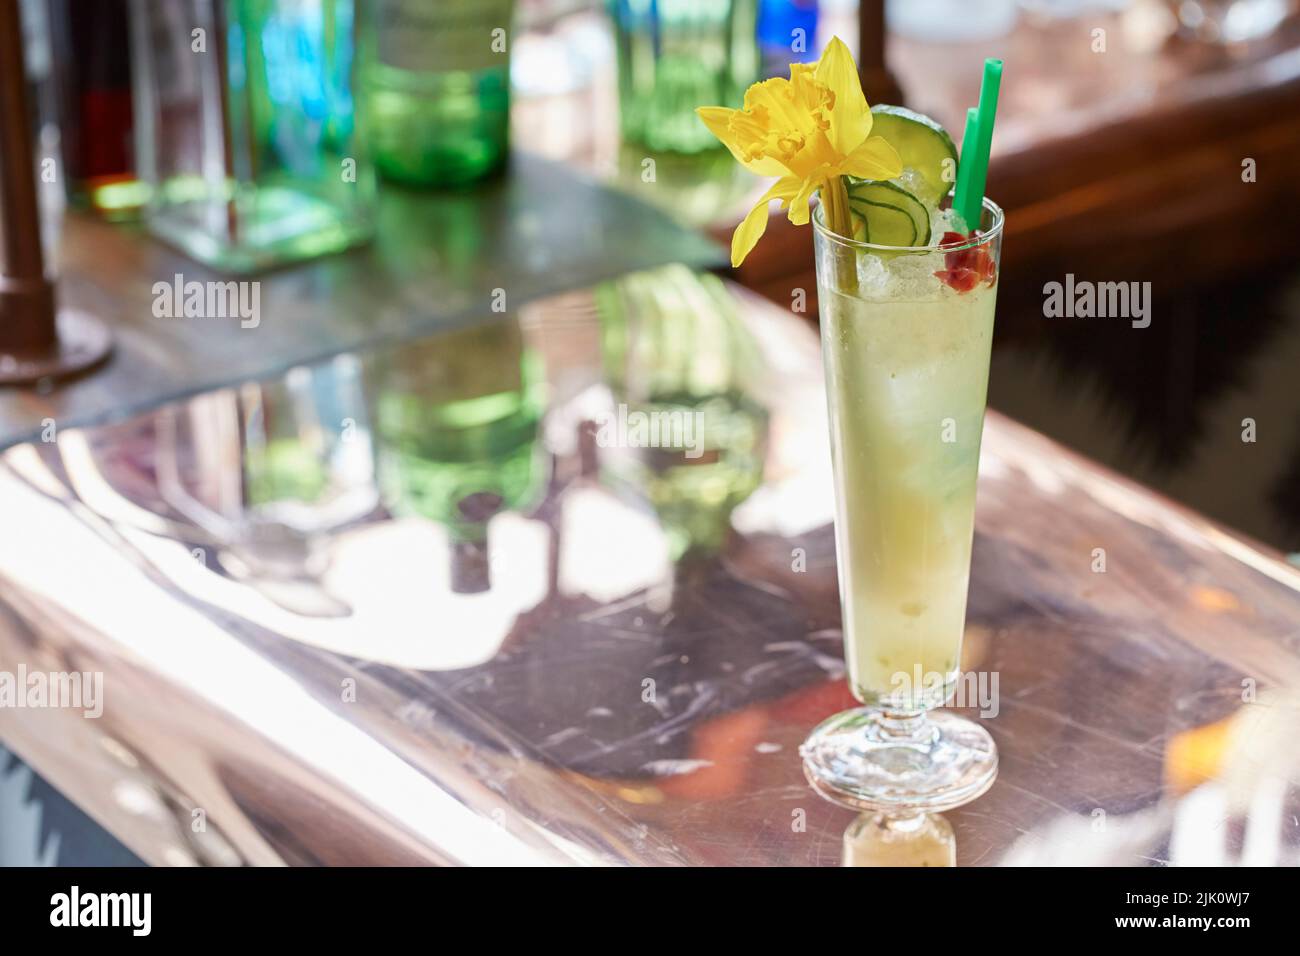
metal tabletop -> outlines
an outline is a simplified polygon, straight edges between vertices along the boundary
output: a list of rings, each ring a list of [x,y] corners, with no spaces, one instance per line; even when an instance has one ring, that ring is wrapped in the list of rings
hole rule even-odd
[[[819,800],[803,781],[797,745],[819,720],[852,703],[843,680],[821,358],[815,333],[803,319],[732,288],[761,369],[748,379],[758,421],[756,490],[724,505],[705,530],[652,491],[607,479],[606,450],[592,433],[593,409],[610,407],[607,345],[589,292],[548,299],[507,320],[544,366],[544,410],[533,447],[541,476],[526,502],[491,513],[484,553],[457,552],[445,525],[376,504],[296,542],[223,539],[220,527],[177,508],[174,482],[206,461],[239,471],[224,445],[186,448],[175,429],[235,394],[219,391],[111,426],[60,431],[55,441],[11,447],[0,466],[0,670],[103,673],[103,714],[90,720],[74,708],[0,707],[0,739],[150,864],[439,863],[835,865],[855,859],[855,815]],[[985,432],[963,669],[997,681],[984,723],[1000,747],[1001,773],[988,795],[948,815],[959,865],[997,864],[1014,844],[1051,842],[1059,816],[1121,818],[1162,804],[1171,788],[1166,749],[1173,736],[1239,709],[1244,686],[1296,684],[1300,676],[1300,573],[1270,553],[990,412]],[[482,351],[463,339],[431,339],[441,381]],[[395,373],[392,357],[358,362],[369,391]]]

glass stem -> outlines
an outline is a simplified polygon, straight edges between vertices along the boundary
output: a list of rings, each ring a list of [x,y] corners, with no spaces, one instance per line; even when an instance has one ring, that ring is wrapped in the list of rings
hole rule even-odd
[[[881,712],[878,717],[879,734],[892,743],[922,747],[928,747],[934,743],[935,729],[929,720],[926,710],[908,711],[892,711],[886,710]]]

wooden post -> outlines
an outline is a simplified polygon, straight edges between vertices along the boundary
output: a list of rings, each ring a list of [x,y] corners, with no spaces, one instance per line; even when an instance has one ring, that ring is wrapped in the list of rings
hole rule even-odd
[[[27,103],[22,29],[17,0],[0,0],[0,385],[24,384],[73,375],[103,361],[111,348],[111,336],[101,321],[81,311],[57,312],[54,286],[45,273],[41,236],[31,123]]]
[[[886,103],[894,105],[903,105],[903,92],[886,64],[886,37],[885,0],[859,0],[859,70],[863,88],[869,104]]]

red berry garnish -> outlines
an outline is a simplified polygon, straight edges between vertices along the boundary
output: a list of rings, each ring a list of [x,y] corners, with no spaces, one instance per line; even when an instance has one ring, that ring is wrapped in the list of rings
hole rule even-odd
[[[971,246],[944,253],[946,269],[937,271],[933,274],[959,293],[971,292],[982,280],[991,286],[996,279],[996,265],[986,246]],[[943,248],[969,242],[979,236],[978,230],[967,236],[953,231],[945,231],[938,248]]]
[[[971,269],[948,269],[936,271],[934,275],[959,293],[964,293],[973,290],[979,282],[979,275]]]

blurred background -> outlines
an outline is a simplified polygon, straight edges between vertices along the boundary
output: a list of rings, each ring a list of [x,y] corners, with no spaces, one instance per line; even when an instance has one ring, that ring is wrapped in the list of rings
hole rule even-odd
[[[163,406],[141,426],[112,425],[82,449],[107,478],[91,486],[124,515],[127,501],[175,524],[213,572],[239,580],[301,619],[343,617],[355,610],[326,579],[328,534],[380,515],[417,515],[436,528],[439,569],[456,598],[494,591],[502,620],[465,619],[509,648],[570,580],[522,580],[499,563],[561,548],[530,525],[559,513],[558,499],[599,472],[604,488],[581,487],[583,534],[616,527],[624,576],[592,585],[608,568],[571,568],[568,612],[615,605],[676,562],[722,554],[753,572],[765,559],[730,542],[735,528],[799,534],[799,495],[758,495],[779,437],[786,464],[806,451],[761,400],[766,373],[740,320],[732,279],[810,326],[818,321],[811,234],[773,215],[766,238],[738,271],[727,270],[720,249],[766,184],[743,172],[693,115],[699,104],[738,106],[748,84],[816,56],[834,34],[856,53],[869,101],[907,104],[959,134],[987,56],[1006,61],[988,192],[1008,213],[990,391],[990,406],[1282,552],[1300,552],[1300,257],[1293,239],[1300,203],[1300,2],[1292,0],[748,0],[20,0],[41,231],[24,232],[78,304],[108,303],[120,347],[97,384],[0,402],[0,422],[25,439],[48,410],[105,424]],[[587,381],[555,376],[587,348],[601,369],[601,401],[645,409],[709,410],[703,462],[666,455],[595,455]],[[154,281],[179,274],[264,278],[262,311],[278,315],[253,350],[198,323],[158,330]],[[1151,283],[1150,324],[1045,315],[1045,285],[1066,280]],[[483,298],[484,289],[518,303],[595,287],[571,313],[596,320],[597,332],[537,335],[538,323]],[[40,837],[40,859],[59,855],[47,832],[77,832],[77,812],[15,759],[0,753],[0,801],[39,800],[69,816]],[[754,622],[794,612],[729,578]],[[374,658],[394,667],[424,668],[397,639]],[[515,535],[508,555],[489,548],[488,524]],[[633,496],[654,519],[653,534],[615,496]],[[428,670],[484,666],[471,649]],[[596,776],[576,743],[556,759]],[[434,545],[385,543],[417,564]],[[532,727],[528,701],[502,720]],[[783,542],[766,563],[789,578]],[[469,323],[490,311],[510,314],[496,325]],[[440,343],[401,346],[437,329]]]
[[[376,3],[386,21],[357,80],[370,112],[368,141],[382,185],[447,188],[499,173],[510,143],[608,182],[723,240],[764,185],[741,172],[690,112],[699,103],[734,104],[756,75],[783,75],[792,59],[812,59],[835,33],[858,52],[871,101],[902,101],[958,132],[987,55],[1008,64],[989,190],[1008,212],[1006,283],[1002,287],[991,403],[1014,417],[1278,548],[1300,550],[1300,400],[1289,374],[1300,356],[1300,296],[1291,224],[1300,210],[1294,171],[1300,148],[1300,29],[1293,0],[896,0],[859,9],[854,0],[523,0],[483,5],[479,16],[513,26],[509,56],[469,64],[465,91],[423,66],[431,52],[419,28],[402,27],[403,4]],[[41,156],[57,155],[65,170],[43,197],[52,216],[67,192],[74,203],[119,222],[137,215],[153,181],[184,165],[184,96],[204,96],[201,77],[185,77],[163,44],[129,37],[128,1],[23,0],[32,100],[39,105]],[[1115,321],[1043,318],[1042,286],[1068,274],[1082,280],[1152,282],[1153,324],[1138,333]],[[337,21],[316,44],[271,2],[230,4],[245,32],[268,29],[263,46],[291,69],[350,69],[350,53],[327,46],[351,28],[352,4],[320,4]],[[808,321],[816,318],[810,237],[777,219],[738,278],[778,304],[790,306],[797,288],[808,291]],[[169,17],[197,23],[211,3],[137,3],[141,30],[165,30]],[[193,251],[210,228],[177,202],[157,230]],[[315,108],[335,116],[335,139],[346,142],[351,91],[332,91],[327,75]],[[134,56],[138,97],[162,99],[141,157],[130,89]],[[1269,440],[1241,447],[1246,418]]]

